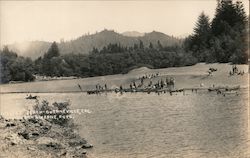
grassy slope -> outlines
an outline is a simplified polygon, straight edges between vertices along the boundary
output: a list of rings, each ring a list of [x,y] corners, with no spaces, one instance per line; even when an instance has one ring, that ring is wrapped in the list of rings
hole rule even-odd
[[[104,76],[88,78],[70,80],[48,81],[44,81],[28,83],[11,84],[1,85],[1,92],[57,92],[80,91],[77,84],[80,84],[83,90],[88,90],[95,89],[95,85],[99,83],[103,85],[106,83],[109,88],[113,88],[118,87],[122,84],[125,88],[129,86],[130,82],[136,80],[140,76],[159,72],[160,74],[159,78],[154,78],[152,82],[156,82],[161,79],[161,78],[165,80],[166,76],[170,76],[175,78],[177,88],[183,88],[198,87],[202,82],[206,88],[213,84],[216,86],[220,86],[227,85],[232,86],[239,85],[243,87],[248,87],[248,70],[248,65],[237,65],[240,71],[244,70],[245,74],[244,76],[237,75],[229,77],[229,72],[232,68],[232,66],[228,64],[205,64],[201,63],[193,66],[173,68],[155,69],[141,68],[130,71],[128,74],[122,75],[121,74],[115,75]],[[214,72],[213,76],[207,76],[207,72],[210,67],[217,68],[218,72]],[[136,81],[139,83],[139,80]]]

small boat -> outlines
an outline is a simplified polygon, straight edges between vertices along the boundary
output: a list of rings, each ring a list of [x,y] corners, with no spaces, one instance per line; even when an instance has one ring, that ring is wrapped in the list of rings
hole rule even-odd
[[[208,88],[209,93],[211,91],[217,91],[219,89],[217,88]]]
[[[239,90],[240,88],[240,86],[235,86],[237,87],[230,87],[232,88],[228,87],[224,90],[229,91]]]
[[[102,93],[100,91],[96,90],[89,90],[91,91],[87,91],[87,94],[91,95],[92,94],[97,94]]]
[[[26,99],[37,99],[37,96],[28,95],[30,96],[26,97]]]

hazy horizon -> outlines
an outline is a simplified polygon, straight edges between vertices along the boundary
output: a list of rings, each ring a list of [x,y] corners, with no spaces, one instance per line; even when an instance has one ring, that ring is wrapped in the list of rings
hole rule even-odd
[[[181,0],[176,1],[170,0],[168,1],[70,1],[23,1],[19,2],[15,1],[0,1],[0,15],[1,19],[0,28],[0,44],[2,45],[11,44],[16,42],[33,41],[59,41],[63,39],[66,41],[74,39],[85,34],[94,34],[95,32],[99,32],[105,29],[112,30],[116,32],[121,33],[128,31],[137,31],[142,33],[146,33],[154,31],[158,31],[171,36],[179,37],[186,36],[192,33],[199,14],[203,11],[212,19],[215,12],[217,1],[213,0],[200,1],[192,0],[187,1]],[[249,9],[248,0],[244,0],[243,2],[245,9],[245,11],[248,15]]]

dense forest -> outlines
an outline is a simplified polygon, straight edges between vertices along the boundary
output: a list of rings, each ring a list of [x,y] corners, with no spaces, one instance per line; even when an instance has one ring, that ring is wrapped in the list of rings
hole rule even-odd
[[[234,2],[230,0],[220,0],[217,5],[215,16],[211,21],[207,15],[202,12],[194,28],[194,33],[185,39],[182,44],[169,46],[163,46],[159,39],[153,43],[145,43],[141,40],[140,40],[132,46],[124,46],[120,43],[111,43],[99,49],[94,47],[88,54],[77,54],[73,52],[69,54],[61,54],[57,43],[53,42],[45,54],[33,61],[29,58],[20,57],[16,53],[11,51],[6,46],[0,53],[1,82],[6,83],[10,81],[32,81],[35,74],[46,76],[72,76],[87,77],[113,74],[126,73],[130,70],[137,67],[146,66],[150,68],[160,68],[184,66],[192,65],[201,62],[212,63],[214,62],[243,64],[247,63],[248,58],[247,49],[247,24],[248,20],[242,3],[238,1]]]
[[[1,83],[6,83],[10,81],[30,81],[34,80],[33,72],[34,66],[33,62],[30,58],[26,58],[18,56],[16,53],[9,50],[8,47],[4,47],[2,51],[0,53],[0,79]]]
[[[242,2],[236,1],[234,4],[232,0],[223,0],[218,2],[214,18],[210,21],[208,16],[203,13],[199,16],[198,21],[194,29],[194,34],[188,37],[185,42],[185,50],[192,51],[193,56],[197,58],[201,62],[216,62],[225,63],[229,62],[236,63],[240,64],[247,63],[248,57],[247,48],[248,50],[247,41],[248,32],[247,28],[248,20]]]

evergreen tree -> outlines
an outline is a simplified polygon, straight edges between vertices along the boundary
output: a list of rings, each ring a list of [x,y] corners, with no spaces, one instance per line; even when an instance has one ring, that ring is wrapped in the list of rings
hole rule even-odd
[[[138,44],[135,43],[133,49],[136,50],[138,49]]]
[[[51,58],[60,56],[59,49],[55,41],[54,41],[48,50],[46,54],[45,52],[44,58],[51,59]]]
[[[227,27],[230,27],[240,32],[244,31],[246,29],[247,19],[246,13],[245,13],[243,4],[239,1],[237,1],[234,4],[232,0],[222,0],[221,2],[216,5],[218,5],[216,9],[215,17],[212,22],[212,31],[215,36],[228,33],[229,31]]]
[[[31,59],[29,58],[20,57],[15,53],[9,50],[8,47],[4,47],[2,52],[1,50],[0,53],[0,83],[6,83],[10,81],[30,81],[34,80],[33,71],[33,63]]]
[[[236,1],[234,4],[232,0],[221,0],[217,7],[215,15],[215,18],[213,19],[211,28],[213,36],[214,36],[220,40],[220,47],[221,47],[220,51],[224,51],[222,52],[215,51],[215,55],[219,62],[226,62],[243,63],[247,63],[247,18],[242,2]]]
[[[194,29],[194,34],[189,37],[190,39],[188,48],[193,51],[193,54],[198,60],[203,62],[208,60],[206,59],[208,59],[210,55],[207,50],[209,47],[209,42],[211,34],[210,31],[210,26],[209,17],[202,12],[198,18],[198,20]]]
[[[142,41],[140,39],[139,43],[139,47],[142,51],[144,49],[144,45]]]
[[[59,75],[57,68],[58,70],[58,60],[52,59],[54,58],[58,58],[60,55],[58,47],[56,43],[57,42],[53,42],[49,49],[48,50],[44,55],[44,57],[42,61],[42,66],[43,74],[49,76],[58,76],[58,73]],[[54,62],[57,61],[56,63]]]
[[[150,41],[149,48],[151,49],[155,48],[154,47],[152,43]]]
[[[99,53],[98,49],[94,47],[93,46],[93,50],[90,52],[95,53]]]

